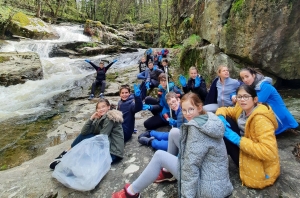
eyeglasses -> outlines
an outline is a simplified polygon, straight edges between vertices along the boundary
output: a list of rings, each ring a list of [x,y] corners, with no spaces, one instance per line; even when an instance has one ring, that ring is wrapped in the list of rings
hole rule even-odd
[[[235,98],[239,101],[242,100],[242,99],[246,101],[249,100],[250,97],[253,97],[249,95],[239,95]]]
[[[187,113],[192,114],[194,112],[194,108],[189,108],[188,110],[184,110],[183,108],[182,112],[185,116]]]

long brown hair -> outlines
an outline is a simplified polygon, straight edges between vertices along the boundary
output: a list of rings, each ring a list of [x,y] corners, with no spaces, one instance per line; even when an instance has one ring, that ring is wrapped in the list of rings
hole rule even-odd
[[[203,103],[199,97],[198,96],[198,95],[192,92],[190,92],[186,94],[181,98],[180,104],[182,108],[182,103],[186,101],[190,101],[192,105],[196,106],[197,107],[202,106],[202,111],[198,113],[200,113],[200,115],[206,114],[206,111],[203,110]]]

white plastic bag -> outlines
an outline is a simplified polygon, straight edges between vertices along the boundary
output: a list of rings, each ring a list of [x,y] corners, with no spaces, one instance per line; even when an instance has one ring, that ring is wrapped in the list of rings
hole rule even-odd
[[[111,166],[112,159],[109,150],[109,145],[108,136],[102,134],[91,138],[83,140],[64,155],[60,163],[56,166],[52,176],[67,187],[81,191],[88,191],[94,189],[95,187],[109,170]]]

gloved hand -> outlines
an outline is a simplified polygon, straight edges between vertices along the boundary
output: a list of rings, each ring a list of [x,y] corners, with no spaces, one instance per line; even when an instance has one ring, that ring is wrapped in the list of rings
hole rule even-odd
[[[156,65],[154,65],[153,70],[154,72],[156,70],[158,66]]]
[[[229,127],[230,128],[231,127],[229,123],[228,123],[223,115],[218,115],[219,119],[223,122],[225,128]]]
[[[150,85],[151,83],[149,81],[145,83],[146,89],[149,90],[150,89]]]
[[[141,92],[140,87],[140,85],[138,85],[134,84],[134,92],[135,96],[140,96]]]
[[[184,76],[180,75],[179,80],[180,83],[182,87],[185,87],[186,85],[186,78]]]
[[[152,109],[151,105],[143,104],[143,108],[141,109],[146,110],[151,110]]]
[[[114,63],[118,61],[116,58],[115,60],[111,61]]]
[[[199,87],[201,82],[200,79],[200,77],[198,76],[196,76],[195,81],[195,88]]]
[[[89,59],[85,59],[85,62],[90,63],[91,61]]]
[[[240,142],[241,138],[238,134],[233,131],[228,127],[227,126],[225,130],[224,137],[225,137],[231,142],[239,147],[240,147]]]
[[[169,125],[175,127],[177,126],[177,121],[172,118],[169,118],[168,122],[169,120]]]

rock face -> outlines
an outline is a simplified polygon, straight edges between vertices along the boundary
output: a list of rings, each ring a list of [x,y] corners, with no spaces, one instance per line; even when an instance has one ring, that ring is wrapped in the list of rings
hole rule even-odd
[[[243,1],[245,0],[224,0],[226,1],[214,0],[208,1],[204,0],[196,1],[186,1],[181,0],[173,2],[173,10],[170,31],[171,41],[175,43],[187,38],[192,34],[196,34],[209,43],[213,44],[220,49],[219,51],[226,54],[240,67],[251,66],[260,68],[264,71],[286,80],[300,79],[300,71],[298,64],[300,61],[300,1],[292,0],[273,1],[253,0]],[[231,66],[238,69],[235,65]]]
[[[55,39],[59,38],[58,34],[49,26],[43,21],[41,19],[37,18],[30,17],[20,12],[14,15],[11,20],[10,23],[6,29],[11,34],[33,39]]]
[[[87,20],[85,25],[84,32],[87,35],[91,36],[94,41],[103,42],[101,43],[107,44],[125,46],[123,47],[147,48],[147,45],[153,45],[154,39],[156,34],[153,28],[150,24],[139,24],[135,26],[131,24],[125,23],[125,24],[114,27],[107,26],[98,21]]]
[[[6,86],[25,83],[28,80],[35,80],[42,79],[43,77],[42,67],[39,56],[37,53],[31,52],[24,52],[20,53],[14,52],[6,53],[0,52],[0,85],[2,86]]]

